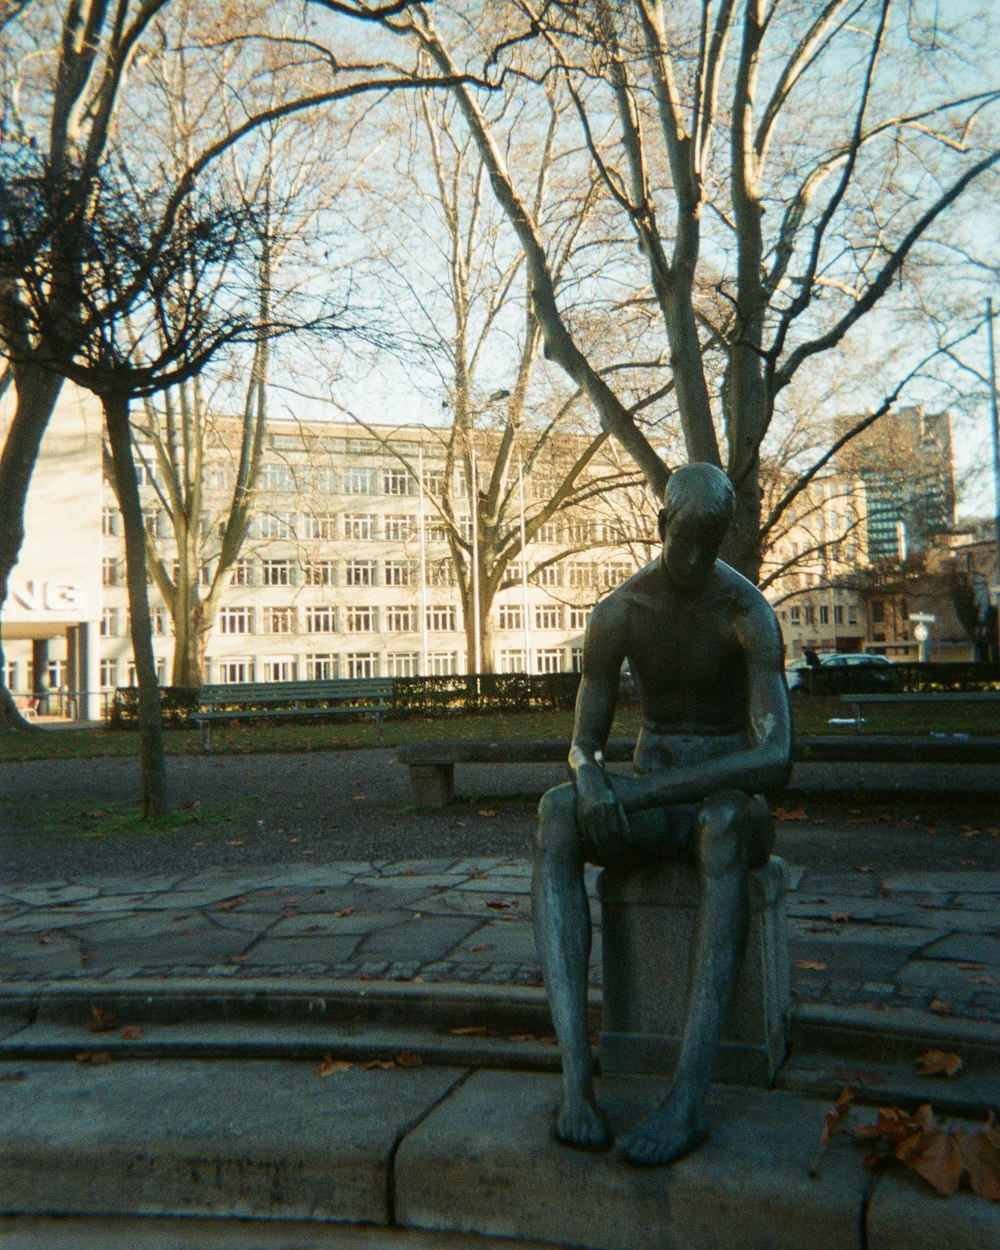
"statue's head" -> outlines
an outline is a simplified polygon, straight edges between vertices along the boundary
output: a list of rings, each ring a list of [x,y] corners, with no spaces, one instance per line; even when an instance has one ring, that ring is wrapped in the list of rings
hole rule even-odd
[[[680,587],[695,585],[712,569],[735,509],[735,495],[730,480],[722,470],[710,463],[693,463],[674,470],[668,481],[658,519],[658,528],[663,545],[662,562],[670,580]]]

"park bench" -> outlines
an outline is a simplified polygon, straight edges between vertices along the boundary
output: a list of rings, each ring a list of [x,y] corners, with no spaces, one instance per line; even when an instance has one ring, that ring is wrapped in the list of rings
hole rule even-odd
[[[1000,736],[934,738],[920,735],[864,736],[827,734],[796,736],[793,742],[792,761],[803,763],[959,763],[978,764],[1000,762]],[[570,746],[566,738],[517,741],[476,740],[406,744],[397,750],[397,759],[408,767],[415,801],[424,806],[443,807],[454,797],[454,772],[456,764],[520,764],[565,762]],[[604,757],[610,764],[631,761],[636,740],[617,738],[609,740]]]
[[[202,750],[211,748],[211,731],[213,723],[244,720],[313,719],[336,719],[357,716],[371,716],[375,721],[378,744],[383,745],[383,718],[391,708],[393,681],[387,678],[346,679],[206,685],[201,688],[198,708],[189,718],[199,726]]]
[[[859,693],[841,695],[841,701],[854,707],[854,720],[856,732],[861,735],[864,722],[862,708],[869,705],[885,705],[889,704],[906,705],[922,704],[941,705],[963,702],[993,703],[1000,709],[1000,691],[915,692],[877,693],[865,694]]]

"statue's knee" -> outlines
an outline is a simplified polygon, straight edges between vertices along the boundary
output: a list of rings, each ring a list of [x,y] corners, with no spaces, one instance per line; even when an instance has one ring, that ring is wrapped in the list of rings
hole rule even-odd
[[[577,847],[579,840],[576,828],[576,790],[570,782],[548,790],[539,802],[536,849],[541,852],[557,852],[563,849]]]

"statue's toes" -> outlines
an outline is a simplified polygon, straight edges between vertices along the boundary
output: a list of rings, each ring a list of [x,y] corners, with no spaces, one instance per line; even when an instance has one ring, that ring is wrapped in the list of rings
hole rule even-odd
[[[642,1166],[666,1165],[677,1161],[704,1143],[708,1135],[704,1129],[697,1128],[676,1132],[655,1132],[639,1128],[620,1139],[617,1145],[617,1152],[631,1163]]]
[[[579,1149],[597,1151],[607,1149],[611,1142],[611,1134],[603,1118],[594,1108],[586,1104],[562,1108],[556,1118],[554,1125],[555,1137],[564,1144]]]

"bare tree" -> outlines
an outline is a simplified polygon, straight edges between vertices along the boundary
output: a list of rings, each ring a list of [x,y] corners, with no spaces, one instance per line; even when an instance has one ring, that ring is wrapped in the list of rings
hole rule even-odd
[[[946,31],[936,24],[937,5],[890,6],[889,0],[834,0],[808,5],[726,0],[666,8],[661,0],[598,1],[585,5],[511,0],[503,11],[504,42],[488,41],[497,28],[462,4],[458,20],[423,7],[383,18],[385,25],[429,54],[442,74],[457,75],[461,62],[491,64],[505,90],[527,110],[555,75],[571,96],[591,161],[639,249],[613,255],[616,279],[648,294],[659,314],[687,457],[724,465],[737,490],[738,508],[725,548],[728,559],[755,579],[763,541],[780,517],[761,514],[761,453],[784,392],[827,353],[836,353],[874,311],[905,304],[913,266],[946,232],[949,211],[1000,162],[987,120],[1000,98],[984,63],[979,78],[968,71],[988,44],[976,23]],[[553,243],[524,183],[517,132],[465,83],[452,88],[499,200],[525,252],[533,306],[548,357],[558,362],[595,407],[602,424],[634,458],[654,490],[661,491],[670,470],[602,369],[600,351],[582,344],[555,278]],[[821,470],[818,463],[801,469],[802,480]],[[838,101],[835,108],[815,106],[820,99]]]

